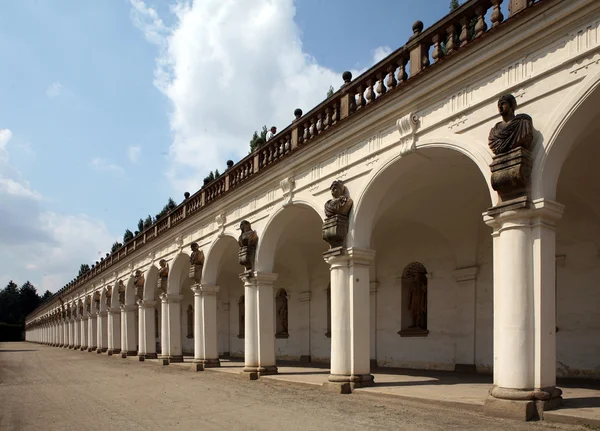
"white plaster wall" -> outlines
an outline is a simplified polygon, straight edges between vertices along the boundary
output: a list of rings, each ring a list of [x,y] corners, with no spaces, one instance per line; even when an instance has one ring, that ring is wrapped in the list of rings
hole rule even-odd
[[[244,339],[238,338],[238,331],[239,327],[238,316],[238,303],[239,299],[244,293],[244,286],[238,275],[232,272],[222,272],[218,278],[218,284],[220,287],[217,304],[218,310],[218,348],[221,355],[227,352],[233,357],[243,358],[244,354]]]
[[[192,309],[194,306],[194,296],[191,290],[193,283],[191,279],[187,278],[183,281],[180,292],[183,297],[180,303],[181,328],[182,346],[182,351],[184,355],[194,356],[194,338],[187,338],[188,332],[188,321],[187,310],[189,305],[192,305]]]
[[[477,372],[490,374],[493,373],[493,247],[491,234],[486,226],[481,226],[479,239],[480,238],[477,261],[479,269],[476,285],[476,295],[475,302],[476,306],[475,323],[475,364]]]

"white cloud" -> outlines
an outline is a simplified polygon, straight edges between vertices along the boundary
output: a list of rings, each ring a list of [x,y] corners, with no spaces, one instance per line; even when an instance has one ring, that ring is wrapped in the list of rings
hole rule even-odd
[[[382,46],[378,47],[374,50],[372,55],[373,63],[377,63],[382,60],[390,54],[391,54],[392,50],[390,47],[386,46]]]
[[[22,285],[27,279],[36,286],[41,295],[46,289],[56,291],[75,276],[80,264],[93,262],[98,259],[99,250],[106,252],[115,239],[108,232],[107,228],[101,220],[93,219],[83,214],[78,215],[58,214],[42,207],[45,201],[42,195],[33,189],[16,168],[8,164],[8,155],[7,145],[12,135],[9,129],[0,130],[0,245],[0,288],[11,279]]]
[[[55,81],[48,86],[46,90],[46,96],[51,99],[55,98],[60,96],[62,92],[64,87],[63,86],[60,82],[56,81]]]
[[[129,146],[127,150],[128,157],[130,161],[130,162],[135,164],[138,163],[141,156],[141,147],[139,146]]]
[[[95,158],[89,163],[93,168],[98,171],[104,171],[111,172],[119,174],[124,174],[125,170],[120,166],[111,162],[107,159],[101,158]]]
[[[132,7],[132,21],[143,33],[148,41],[157,45],[159,53],[156,63],[155,84],[172,102],[170,121],[173,138],[169,151],[170,161],[167,174],[175,190],[193,190],[200,186],[199,181],[211,170],[224,168],[227,158],[239,159],[247,154],[249,141],[253,131],[265,125],[276,125],[281,130],[292,121],[294,109],[299,107],[306,112],[325,98],[330,85],[337,89],[342,84],[341,73],[321,66],[303,50],[299,29],[294,21],[295,11],[293,0],[238,0],[234,1],[212,0],[194,1],[178,0],[172,8],[174,25],[169,29],[157,12],[141,0],[130,0]]]

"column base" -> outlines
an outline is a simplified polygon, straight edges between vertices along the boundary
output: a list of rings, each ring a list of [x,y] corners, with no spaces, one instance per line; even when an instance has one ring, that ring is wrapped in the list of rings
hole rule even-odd
[[[74,350],[79,350],[81,346],[80,345],[76,345],[75,347],[74,345]]]
[[[169,355],[168,358],[169,362],[176,363],[182,363],[183,361],[183,355]]]
[[[204,368],[209,368],[220,367],[220,360],[218,359],[194,359],[194,363],[202,364]]]
[[[121,352],[120,356],[122,357],[120,358],[127,358],[127,356],[128,356],[126,352]]]
[[[257,380],[259,376],[258,371],[257,373],[256,368],[248,368],[248,369],[245,367],[242,372],[240,372],[238,376],[242,379],[247,380]]]
[[[273,366],[258,366],[257,370],[259,377],[265,375],[273,375],[278,374],[278,370],[276,365],[271,365]]]
[[[83,351],[87,350],[87,346],[82,346],[81,345],[80,350]]]
[[[113,354],[117,354],[121,353],[121,349],[119,348],[114,348],[113,350]]]
[[[97,349],[102,353],[104,353],[109,349],[105,347]]]
[[[323,384],[323,388],[330,391],[342,394],[347,394],[352,393],[353,390],[357,388],[368,387],[374,386],[374,378],[371,374],[353,375],[342,375],[330,374],[327,382]]]
[[[555,387],[546,388],[534,390],[523,390],[502,388],[494,385],[489,391],[489,395],[484,404],[484,411],[486,415],[496,417],[515,419],[523,421],[543,420],[543,412],[556,409],[562,404],[562,391]]]
[[[97,347],[95,346],[91,347],[88,347],[87,351],[90,352],[96,351]]]
[[[155,353],[147,353],[144,355],[145,359],[157,359],[157,354]]]
[[[97,349],[96,352],[97,354],[101,354],[102,353],[102,349]]]
[[[112,356],[114,354],[114,350],[110,349],[107,350],[107,355],[110,356]]]
[[[74,345],[69,345],[68,347],[69,349],[73,349],[74,347]]]
[[[138,357],[138,361],[140,362],[144,362],[145,360],[145,355],[139,355]]]

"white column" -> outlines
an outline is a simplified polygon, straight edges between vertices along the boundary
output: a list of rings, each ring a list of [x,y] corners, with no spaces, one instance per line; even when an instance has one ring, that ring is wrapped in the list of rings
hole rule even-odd
[[[453,272],[453,277],[457,285],[457,298],[456,327],[456,346],[455,371],[464,371],[475,372],[475,342],[476,284],[478,271],[478,267],[459,268]]]
[[[161,304],[161,354],[159,357],[164,359],[168,359],[170,352],[169,321],[168,323],[169,317],[168,312],[167,295],[164,293],[160,294]]]
[[[157,356],[156,352],[155,321],[155,311],[156,301],[145,300],[141,302],[140,316],[143,314],[145,344],[144,342],[145,350],[145,357],[149,359],[155,359]]]
[[[68,349],[72,349],[74,345],[73,332],[74,322],[71,317],[67,322],[67,329],[68,345]]]
[[[136,332],[135,327],[135,311],[136,307],[133,305],[122,305],[121,308],[122,312],[123,326],[123,343],[122,347],[124,352],[129,356],[136,356],[137,354]]]
[[[195,356],[194,362],[200,363],[205,367],[215,367],[220,366],[218,354],[217,315],[217,294],[219,290],[219,286],[202,285],[195,285],[192,289],[194,293],[194,334]]]
[[[145,358],[146,356],[146,351],[145,318],[143,304],[143,300],[137,300],[138,314],[138,356]]]
[[[80,323],[81,319],[80,317],[76,317],[73,321],[73,331],[74,345],[74,349],[78,350],[81,346],[80,341]]]
[[[346,251],[325,253],[325,260],[330,265],[331,287],[331,367],[329,383],[340,386],[342,392],[347,392],[356,387],[369,386],[373,384],[373,377],[370,373],[370,318],[369,305],[370,265],[375,255],[375,251],[351,248]]]
[[[257,302],[257,287],[249,273],[244,273],[243,277],[245,293],[244,298],[245,315],[244,338],[244,352],[245,364],[243,372],[248,374],[249,378],[257,378],[258,364],[258,325]]]
[[[121,309],[112,309],[112,307],[109,311],[108,322],[108,336],[109,344],[108,349],[111,350],[111,341],[112,343],[112,354],[119,354],[122,349],[122,343],[121,336],[122,338]]]
[[[494,385],[486,402],[485,409],[488,414],[529,419],[537,418],[540,411],[556,408],[560,404],[562,392],[555,388],[555,288],[554,284],[555,254],[554,222],[561,216],[563,207],[555,202],[540,200],[533,202],[531,209],[510,210],[491,216],[485,214],[484,219],[494,230],[494,342]]]
[[[108,347],[108,342],[107,311],[102,311],[98,313],[97,324],[97,332],[98,336],[97,341],[98,346],[97,347],[97,351],[102,352],[106,352]]]
[[[161,298],[167,305],[167,318],[169,338],[169,354],[168,358],[170,362],[183,362],[181,328],[181,301],[183,297],[179,295],[168,294],[170,295],[161,296]]]
[[[88,347],[88,339],[87,335],[88,329],[87,331],[88,321],[88,316],[86,315],[81,318],[81,326],[80,330],[81,330],[80,334],[81,342],[80,350],[86,350]]]
[[[88,352],[96,351],[97,346],[97,315],[90,313],[88,323]]]
[[[273,284],[277,278],[277,274],[271,273],[264,273],[254,272],[254,279],[257,286],[258,340],[258,371],[259,375],[275,374],[277,371],[275,353],[275,311]]]

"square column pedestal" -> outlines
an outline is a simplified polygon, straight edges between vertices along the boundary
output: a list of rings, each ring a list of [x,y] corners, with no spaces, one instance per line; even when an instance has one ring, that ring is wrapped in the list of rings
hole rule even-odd
[[[273,284],[277,278],[277,274],[252,271],[247,271],[239,275],[245,285],[245,365],[241,376],[252,380],[256,379],[262,375],[277,374],[275,355],[275,337],[274,306]]]
[[[494,384],[485,403],[485,414],[524,420],[534,420],[543,419],[543,412],[560,406],[562,390],[556,388],[555,294],[555,221],[562,216],[563,206],[555,202],[541,199],[532,202],[525,208],[500,211],[492,210],[484,215],[484,221],[493,228],[494,274]]]
[[[194,362],[197,371],[210,367],[216,367],[220,366],[217,343],[217,294],[219,290],[219,286],[202,285],[197,284],[192,287],[194,295]]]
[[[331,369],[328,381],[324,385],[327,389],[342,393],[349,393],[355,388],[365,387],[374,385],[373,377],[370,373],[370,311],[369,307],[370,295],[370,266],[375,256],[375,252],[370,250],[351,248],[335,247],[324,253],[324,259],[330,266],[331,298]]]

